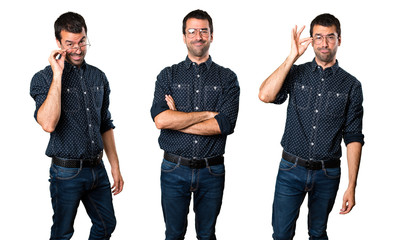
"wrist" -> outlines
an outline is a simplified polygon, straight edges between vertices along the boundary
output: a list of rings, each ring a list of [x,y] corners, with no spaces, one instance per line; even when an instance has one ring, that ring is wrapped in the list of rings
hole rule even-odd
[[[291,54],[286,58],[286,62],[291,65],[292,65],[296,62],[299,57],[299,56],[292,54]]]
[[[56,81],[61,81],[62,77],[62,73],[53,73],[53,80]]]

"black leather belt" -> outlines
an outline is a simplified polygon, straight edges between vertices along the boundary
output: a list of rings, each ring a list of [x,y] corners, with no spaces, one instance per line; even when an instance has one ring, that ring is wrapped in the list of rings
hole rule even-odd
[[[186,158],[173,154],[165,152],[164,155],[164,159],[171,162],[176,163],[180,162],[180,165],[187,166],[194,169],[199,169],[204,168],[208,166],[212,166],[222,164],[224,163],[224,158],[223,156],[211,157],[212,158],[194,159]]]
[[[80,168],[81,166],[81,162],[83,168],[90,167],[94,167],[98,166],[101,162],[102,156],[103,156],[103,152],[102,152],[95,157],[96,158],[88,159],[60,159],[56,157],[52,157],[52,163],[58,166],[68,168]]]
[[[282,153],[282,158],[287,161],[289,162],[296,163],[297,161],[297,165],[304,167],[310,170],[319,170],[323,168],[323,164],[322,161],[310,160],[303,159],[285,152],[284,150]],[[340,159],[332,159],[328,160],[324,160],[324,168],[336,168],[340,167]]]

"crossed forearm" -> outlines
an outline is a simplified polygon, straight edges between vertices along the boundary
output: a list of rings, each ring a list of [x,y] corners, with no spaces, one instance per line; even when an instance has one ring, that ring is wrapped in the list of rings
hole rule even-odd
[[[199,112],[191,112],[189,113],[172,110],[167,110],[156,116],[154,120],[157,128],[160,129],[183,130],[187,131],[187,129],[195,125],[203,122],[212,119],[219,113],[207,111]]]

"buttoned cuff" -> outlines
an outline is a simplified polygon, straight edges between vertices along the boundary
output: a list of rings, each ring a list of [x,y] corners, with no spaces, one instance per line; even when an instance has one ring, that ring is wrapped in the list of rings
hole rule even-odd
[[[169,108],[166,102],[167,101],[160,101],[158,102],[153,104],[151,108],[151,116],[154,121],[154,118],[159,114],[164,111],[169,110]]]
[[[233,133],[233,128],[227,116],[221,113],[220,113],[214,117],[217,121],[222,135],[228,135],[232,133]]]
[[[347,145],[352,142],[360,142],[363,146],[365,142],[364,141],[364,135],[361,133],[354,133],[352,134],[348,134],[344,135],[344,141],[346,145]]]
[[[102,134],[111,129],[114,129],[115,127],[112,122],[112,120],[111,120],[106,124],[102,124],[100,128],[100,133]]]

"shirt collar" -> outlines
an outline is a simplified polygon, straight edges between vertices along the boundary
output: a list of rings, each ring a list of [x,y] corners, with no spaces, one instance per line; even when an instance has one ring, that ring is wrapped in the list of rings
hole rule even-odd
[[[65,60],[64,68],[64,72],[68,72],[67,73],[71,71],[73,69],[78,67],[76,66],[75,66],[66,61]],[[85,60],[84,60],[81,66],[81,69],[86,70],[88,66],[88,64],[86,64]]]
[[[330,72],[331,70],[334,75],[339,68],[339,64],[337,59],[336,62],[333,66],[332,66],[328,68],[324,69]],[[315,59],[315,57],[312,62],[312,67],[313,71],[317,70],[320,66],[317,63]]]
[[[212,60],[211,56],[210,55],[207,61],[200,64],[201,65],[206,65],[207,69],[208,70],[209,70],[211,66],[213,61]],[[185,65],[187,69],[189,69],[193,63],[189,58],[188,55],[185,60]]]

